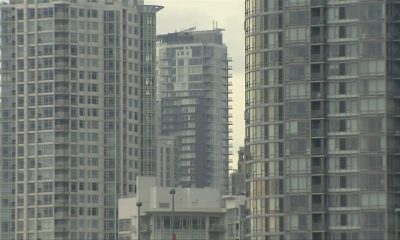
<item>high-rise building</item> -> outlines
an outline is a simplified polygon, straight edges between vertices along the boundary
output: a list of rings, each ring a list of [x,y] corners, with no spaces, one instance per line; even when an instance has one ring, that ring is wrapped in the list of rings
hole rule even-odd
[[[399,196],[400,128],[399,94],[400,90],[400,30],[400,5],[398,1],[388,1],[296,0],[292,1],[272,0],[245,0],[246,16],[245,26],[246,38],[246,94],[245,98],[246,144],[245,154],[247,177],[246,181],[248,218],[246,238],[254,240],[312,239],[316,240],[333,239],[338,240],[353,239],[372,240],[380,239],[384,240],[395,239],[397,214],[394,209],[400,206]]]
[[[177,32],[158,36],[157,53],[158,92],[157,97],[161,105],[160,128],[161,134],[176,137],[177,157],[177,170],[178,179],[176,184],[185,187],[210,187],[220,189],[222,194],[226,194],[228,189],[229,159],[229,92],[230,78],[226,44],[222,40],[222,29],[203,31],[196,31],[190,29],[185,31]]]
[[[156,146],[157,150],[156,157],[157,160],[156,165],[156,172],[157,186],[166,187],[174,187],[175,185],[176,177],[175,172],[176,166],[175,166],[177,162],[175,158],[175,138],[168,136],[157,136],[157,142]]]
[[[229,193],[233,195],[240,195],[245,194],[245,168],[244,151],[244,147],[240,147],[239,151],[238,152],[238,156],[237,169],[233,170],[235,171],[230,174],[230,191]]]
[[[245,226],[246,222],[245,201],[245,195],[238,195],[232,194],[234,195],[228,195],[223,197],[225,208],[225,240],[245,240]]]
[[[1,21],[0,35],[1,39],[0,100],[1,145],[0,158],[1,163],[0,208],[0,239],[72,239],[117,239],[117,209],[118,197],[134,194],[136,175],[155,175],[155,135],[154,131],[155,65],[155,32],[156,12],[162,7],[145,5],[143,1],[97,0],[83,1],[11,0],[0,7]]]

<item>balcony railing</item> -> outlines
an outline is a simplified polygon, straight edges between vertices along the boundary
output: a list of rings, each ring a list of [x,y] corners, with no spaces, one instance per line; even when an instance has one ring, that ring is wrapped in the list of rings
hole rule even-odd
[[[311,25],[319,25],[324,24],[324,17],[320,16],[322,17],[311,17]]]
[[[69,112],[56,112],[55,117],[58,118],[64,118],[62,119],[67,118],[69,117]]]
[[[312,204],[312,210],[313,212],[322,211],[324,210],[324,205],[322,204],[314,204],[316,203]]]
[[[321,185],[316,185],[312,186],[312,192],[315,193],[320,193],[324,192],[324,187]]]
[[[325,133],[322,129],[312,129],[311,131],[312,137],[319,137],[324,136],[324,132]]]
[[[319,147],[313,147],[311,152],[312,152],[313,155],[322,155],[326,153],[325,148]]]
[[[324,99],[325,95],[325,93],[321,91],[314,91],[312,92],[311,93],[312,99]]]
[[[322,110],[312,110],[311,113],[312,118],[322,118],[324,115]]]
[[[312,226],[312,230],[317,231],[324,230],[324,228],[326,225],[322,223],[313,223]]]
[[[222,224],[210,224],[209,226],[209,230],[212,231],[225,231],[225,226]]]

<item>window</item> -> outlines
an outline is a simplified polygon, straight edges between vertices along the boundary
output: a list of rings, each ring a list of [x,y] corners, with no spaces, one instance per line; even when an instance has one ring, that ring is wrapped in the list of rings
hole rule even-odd
[[[368,227],[366,228],[370,227],[374,228],[375,227],[383,228],[383,227],[385,224],[385,212],[381,211],[383,212],[365,212],[361,214],[361,226]]]
[[[339,113],[345,113],[346,111],[346,102],[344,101],[340,101],[339,104]]]
[[[384,53],[384,43],[383,43],[379,41],[370,41],[366,42],[363,42],[361,47],[360,52],[361,56],[367,58],[375,58],[382,57]]]
[[[340,138],[339,141],[339,149],[342,150],[346,150],[346,139],[344,138]]]
[[[345,57],[346,55],[346,46],[344,45],[339,45],[339,57]]]
[[[346,181],[346,177],[344,176],[340,176],[339,180],[340,184],[339,182],[340,186],[340,188],[346,188],[346,184],[347,186]]]
[[[288,41],[302,41],[306,40],[306,38],[309,34],[308,29],[304,28],[293,28],[288,30],[286,31],[288,31],[286,35],[287,37],[288,35]]]
[[[347,159],[344,157],[340,157],[339,162],[339,168],[342,169],[346,169],[347,167]]]
[[[286,171],[292,173],[306,173],[308,168],[306,159],[302,158],[296,158],[292,159],[288,159],[288,161],[286,161]]]
[[[386,195],[382,193],[363,193],[361,196],[361,207],[364,208],[371,208],[384,207],[386,204]]]
[[[360,140],[360,150],[363,152],[380,152],[384,150],[386,144],[385,143],[385,138],[381,136],[371,135],[365,135],[367,136],[363,136]]]
[[[346,27],[344,26],[339,26],[339,38],[345,38],[346,36]]]
[[[339,7],[338,11],[339,13],[339,19],[345,19],[346,17],[346,7]]]
[[[290,177],[289,180],[286,185],[286,188],[288,192],[304,192],[308,190],[309,189],[308,184],[307,178],[305,177]]]
[[[339,196],[340,198],[340,206],[342,207],[346,207],[347,205],[347,196],[345,195],[341,195]]]
[[[339,66],[339,75],[342,76],[346,75],[346,64],[342,63],[340,63]]]
[[[339,94],[344,95],[342,94],[346,94],[346,83],[344,82],[339,82]]]
[[[290,99],[303,99],[307,97],[308,93],[308,87],[304,84],[290,84],[288,88],[286,90],[286,96]]]
[[[340,233],[340,240],[348,240],[347,235],[347,233]]]
[[[131,219],[120,219],[119,222],[119,231],[122,232],[126,231],[130,231],[132,226],[131,223]]]
[[[24,12],[23,9],[18,9],[17,12],[17,19],[19,20],[23,20],[24,16]]]
[[[361,105],[360,108],[361,112],[379,112],[384,110],[385,108],[385,99],[381,98],[375,99],[377,98],[373,98],[371,99],[362,99],[360,105]]]
[[[360,90],[361,94],[366,95],[370,95],[383,94],[385,90],[385,84],[383,79],[364,79],[361,83]]]
[[[385,65],[386,66],[384,61],[363,61],[365,62],[360,62],[359,68],[360,70],[360,75],[379,75],[384,74],[385,69]]]
[[[365,133],[378,133],[383,131],[384,126],[384,122],[382,117],[368,116],[363,116],[360,120],[360,132]]]
[[[346,131],[346,120],[344,119],[340,119],[339,122],[339,131],[342,132]]]

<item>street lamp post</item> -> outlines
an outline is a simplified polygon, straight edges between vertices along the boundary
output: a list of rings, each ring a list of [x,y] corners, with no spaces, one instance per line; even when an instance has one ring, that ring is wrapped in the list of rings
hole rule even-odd
[[[140,209],[142,205],[142,202],[138,201],[136,204],[137,208],[138,208],[137,225],[137,240],[140,240]]]
[[[400,208],[395,208],[395,240],[399,240],[398,235],[398,219],[400,211]]]
[[[172,210],[171,214],[172,234],[172,240],[176,240],[175,234],[174,217],[174,210],[175,212],[174,206],[175,208],[174,203],[174,196],[176,192],[174,188],[173,188],[168,192],[171,194],[172,200]]]

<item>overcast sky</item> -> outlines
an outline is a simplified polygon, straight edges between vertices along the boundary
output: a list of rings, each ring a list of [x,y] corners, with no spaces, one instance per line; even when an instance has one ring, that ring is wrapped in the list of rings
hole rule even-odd
[[[234,61],[230,64],[234,67],[232,71],[233,77],[232,81],[233,83],[232,91],[233,89],[233,107],[232,111],[233,117],[233,153],[232,159],[236,162],[237,158],[237,151],[239,147],[243,145],[244,135],[244,86],[245,82],[244,77],[244,33],[243,29],[244,17],[244,0],[145,0],[145,4],[152,4],[164,6],[164,9],[159,12],[157,16],[157,34],[161,34],[171,32],[197,27],[197,30],[205,30],[213,28],[213,21],[218,23],[218,28],[224,28],[224,41],[227,45],[229,54]]]

